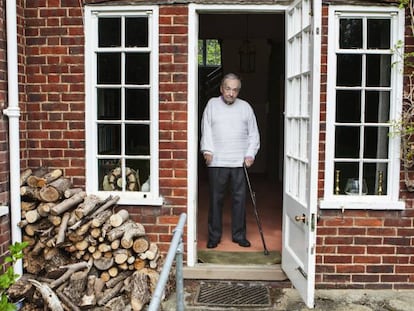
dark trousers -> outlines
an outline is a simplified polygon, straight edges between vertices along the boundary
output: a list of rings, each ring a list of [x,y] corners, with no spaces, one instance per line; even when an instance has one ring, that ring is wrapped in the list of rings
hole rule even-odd
[[[208,226],[209,240],[215,242],[219,242],[222,235],[222,217],[223,203],[228,185],[230,188],[232,200],[232,239],[238,241],[246,239],[246,210],[245,206],[246,196],[246,181],[243,169],[242,167],[235,168],[215,167],[209,167],[210,200],[208,220]]]

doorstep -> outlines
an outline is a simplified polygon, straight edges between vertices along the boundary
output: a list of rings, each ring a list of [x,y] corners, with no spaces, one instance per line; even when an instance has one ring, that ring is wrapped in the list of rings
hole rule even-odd
[[[214,264],[200,263],[192,267],[183,267],[183,271],[184,279],[202,279],[225,280],[239,280],[262,281],[283,281],[287,280],[287,277],[281,268],[281,264],[269,265],[220,265]]]

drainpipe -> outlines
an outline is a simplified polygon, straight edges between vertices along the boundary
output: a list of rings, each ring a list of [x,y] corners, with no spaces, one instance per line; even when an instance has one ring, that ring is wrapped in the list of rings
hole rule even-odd
[[[19,145],[20,141],[19,132],[19,123],[20,111],[18,99],[18,69],[17,46],[17,25],[16,0],[6,0],[6,10],[7,56],[8,90],[8,108],[3,110],[4,115],[8,116],[9,120],[9,135],[10,177],[9,181],[10,187],[10,195],[11,233],[12,243],[21,242],[22,236],[18,223],[21,219],[20,180],[20,150]],[[15,272],[20,275],[23,273],[22,260],[18,260],[14,267]]]

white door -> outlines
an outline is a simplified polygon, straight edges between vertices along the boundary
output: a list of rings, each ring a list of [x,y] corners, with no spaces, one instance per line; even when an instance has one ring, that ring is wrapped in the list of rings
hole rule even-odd
[[[308,307],[314,308],[314,301],[315,265],[317,198],[317,166],[319,123],[319,81],[320,71],[319,67],[320,47],[320,0],[298,0],[286,11],[286,65],[285,134],[284,175],[282,268],[302,297]]]

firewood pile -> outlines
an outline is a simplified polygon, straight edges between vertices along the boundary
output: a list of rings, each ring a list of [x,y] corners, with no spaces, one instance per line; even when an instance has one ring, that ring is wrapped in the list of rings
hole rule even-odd
[[[52,310],[142,310],[149,302],[157,283],[163,259],[156,243],[151,242],[146,235],[144,226],[130,219],[128,211],[124,209],[116,210],[118,198],[110,196],[103,200],[94,195],[88,195],[80,188],[73,188],[70,180],[64,177],[61,170],[50,170],[43,168],[33,171],[29,169],[21,173],[21,201],[22,219],[19,225],[22,230],[23,240],[28,242],[29,246],[24,249],[23,265],[25,272],[22,278],[8,290],[9,297],[15,301],[23,299],[23,307],[19,310],[45,310],[45,306]],[[173,285],[172,274],[164,295],[168,295]]]

